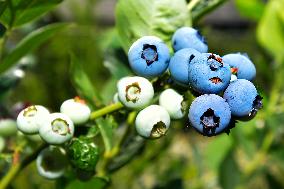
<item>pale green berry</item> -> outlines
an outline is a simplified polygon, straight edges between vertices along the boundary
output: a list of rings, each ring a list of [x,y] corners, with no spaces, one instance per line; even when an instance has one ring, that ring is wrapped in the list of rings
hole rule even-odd
[[[17,118],[17,128],[22,132],[25,134],[34,134],[38,133],[39,129],[46,121],[50,113],[49,112],[45,107],[38,105],[33,105],[26,108],[20,112]]]
[[[157,105],[151,105],[140,111],[137,116],[135,122],[136,132],[137,130],[138,134],[146,138],[157,138],[161,137],[166,134],[167,131],[170,126],[170,117],[166,109],[161,106]]]
[[[184,97],[172,89],[166,89],[166,90],[162,92],[159,98],[159,104],[167,110],[169,114],[172,119],[178,119],[183,118],[186,112],[186,104],[184,100]]]
[[[0,136],[7,137],[11,136],[16,135],[17,131],[17,124],[15,120],[8,118],[6,119],[0,119]]]
[[[78,124],[79,125],[84,123],[88,121],[90,116],[91,112],[90,108],[88,107],[84,100],[83,100],[78,97],[73,98],[75,99],[70,99],[63,102],[60,108],[60,112],[65,114],[72,120],[74,124]]]
[[[37,157],[36,162],[37,169],[39,174],[44,177],[50,179],[55,179],[61,177],[64,173],[67,166],[67,163],[68,161],[66,157],[66,151],[61,148],[53,146],[49,146],[41,151]]]
[[[61,144],[69,140],[73,137],[74,133],[74,125],[71,119],[66,115],[62,113],[54,113],[50,114],[44,125],[40,128],[39,133],[42,139],[48,143],[51,144]]]
[[[125,77],[119,80],[117,86],[119,99],[126,107],[134,109],[140,109],[146,106],[151,103],[151,101],[154,95],[154,90],[152,84],[146,78],[135,76],[131,77]]]

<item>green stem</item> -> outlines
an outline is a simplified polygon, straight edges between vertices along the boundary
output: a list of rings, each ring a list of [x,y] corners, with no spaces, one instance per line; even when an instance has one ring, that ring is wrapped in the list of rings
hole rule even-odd
[[[188,3],[187,8],[189,11],[193,11],[191,10],[198,4],[200,0],[192,0]]]
[[[123,104],[119,103],[114,103],[116,104],[112,104],[96,111],[92,112],[90,116],[90,120],[94,120],[99,117],[101,117],[107,114],[114,112],[123,108],[124,107]]]
[[[1,180],[0,185],[0,189],[4,189],[8,187],[8,186],[11,182],[17,175],[20,171],[32,162],[36,158],[40,151],[46,147],[48,145],[46,144],[42,144],[31,154],[25,157],[22,162],[17,163],[11,166],[7,173]]]
[[[120,153],[121,147],[129,134],[130,130],[131,130],[132,126],[134,123],[137,113],[135,110],[128,115],[126,128],[125,129],[122,135],[119,139],[117,143],[110,151],[106,151],[104,154],[104,159],[102,162],[102,164],[99,171],[98,172],[98,176],[105,176],[107,173],[109,164],[112,162],[113,158],[117,156]]]

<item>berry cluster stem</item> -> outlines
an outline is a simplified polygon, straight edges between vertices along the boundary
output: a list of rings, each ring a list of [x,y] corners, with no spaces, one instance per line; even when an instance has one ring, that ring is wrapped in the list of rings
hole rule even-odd
[[[123,108],[124,107],[122,103],[121,105],[120,101],[119,103],[112,104],[108,106],[102,108],[91,113],[90,118],[90,120],[94,120],[99,117],[101,117],[110,113],[114,112]]]

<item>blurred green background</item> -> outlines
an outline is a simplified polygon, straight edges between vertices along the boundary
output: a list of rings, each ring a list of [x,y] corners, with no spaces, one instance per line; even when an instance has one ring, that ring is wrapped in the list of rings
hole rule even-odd
[[[79,94],[81,89],[77,86],[75,72],[69,71],[70,65],[70,52],[75,55],[88,76],[93,86],[99,93],[102,99],[102,104],[110,104],[115,92],[116,81],[123,76],[131,74],[125,51],[135,38],[148,34],[156,35],[168,41],[175,29],[184,25],[192,25],[200,30],[208,41],[209,51],[221,55],[233,52],[246,52],[257,67],[257,77],[254,82],[264,99],[264,107],[253,120],[246,122],[239,122],[229,135],[223,134],[219,136],[208,138],[200,135],[192,129],[187,127],[187,120],[173,122],[171,129],[166,136],[158,140],[142,142],[134,136],[136,131],[132,130],[121,151],[108,168],[109,172],[105,177],[83,182],[76,179],[72,173],[68,173],[62,178],[56,181],[47,180],[39,176],[33,163],[23,170],[11,183],[10,188],[69,188],[101,188],[105,187],[120,189],[130,188],[139,189],[149,188],[154,189],[180,189],[184,188],[203,189],[240,189],[244,188],[275,189],[284,188],[284,84],[282,80],[284,76],[284,0],[278,0],[210,0],[191,0],[193,8],[186,8],[186,2],[182,0],[136,0],[87,0],[83,1],[75,0],[65,0],[37,20],[32,20],[10,31],[5,29],[5,15],[1,17],[5,1],[0,1],[1,39],[10,32],[3,49],[2,57],[9,56],[20,40],[32,32],[39,28],[55,22],[66,22],[74,24],[58,32],[38,46],[35,50],[25,53],[21,60],[30,63],[25,71],[25,76],[8,87],[1,87],[1,110],[10,109],[16,102],[29,102],[35,104],[41,104],[48,107],[53,111],[58,111],[61,103],[66,99],[71,98]],[[11,163],[11,158],[9,154],[13,153],[19,137],[13,136],[6,139],[6,146],[0,160],[0,177],[5,175]],[[112,130],[111,134],[114,144],[121,129],[121,123],[127,118],[127,113],[121,112],[118,117],[116,126],[111,126]],[[33,149],[33,141],[30,141],[26,151]],[[98,144],[103,146],[99,135],[95,140]],[[2,67],[0,62],[0,72],[8,70]],[[140,8],[139,17],[135,15]],[[177,6],[170,6],[173,2]],[[132,157],[131,151],[135,151]],[[121,161],[124,157],[127,161]]]

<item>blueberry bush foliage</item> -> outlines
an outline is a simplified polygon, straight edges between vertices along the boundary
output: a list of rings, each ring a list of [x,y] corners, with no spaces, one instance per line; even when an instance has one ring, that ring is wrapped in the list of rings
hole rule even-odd
[[[68,189],[91,188],[184,188],[222,188],[226,189],[241,188],[284,188],[284,154],[283,150],[284,140],[284,90],[283,82],[284,68],[284,0],[232,0],[243,19],[249,21],[249,27],[214,30],[202,20],[216,9],[226,4],[228,0],[117,0],[114,11],[107,14],[115,16],[115,26],[111,23],[101,23],[102,17],[108,16],[99,14],[101,0],[0,0],[0,153],[0,188],[64,188]],[[139,38],[148,35],[153,35],[163,39],[169,47],[173,33],[182,26],[192,26],[201,30],[208,40],[209,51],[222,55],[239,51],[248,53],[257,68],[257,75],[255,82],[263,98],[263,108],[254,119],[245,122],[239,121],[229,135],[223,134],[211,138],[200,135],[188,126],[188,118],[172,122],[171,128],[167,135],[157,140],[146,140],[137,135],[134,125],[135,118],[138,112],[127,109],[120,103],[113,103],[113,97],[116,92],[116,83],[120,78],[133,74],[128,64],[127,53],[131,44]],[[54,112],[59,111],[60,104],[65,100],[78,95],[86,101],[92,112],[87,123],[75,128],[74,141],[60,146],[65,150],[62,158],[48,164],[55,170],[67,163],[67,167],[63,176],[55,180],[49,180],[40,176],[36,168],[36,159],[48,145],[37,135],[24,135],[17,131],[15,121],[20,110],[29,104],[41,104]],[[162,75],[152,81],[155,90],[160,91],[167,85]],[[180,88],[176,88],[187,94],[188,101],[192,101],[194,96]],[[91,160],[87,164],[84,159]]]

